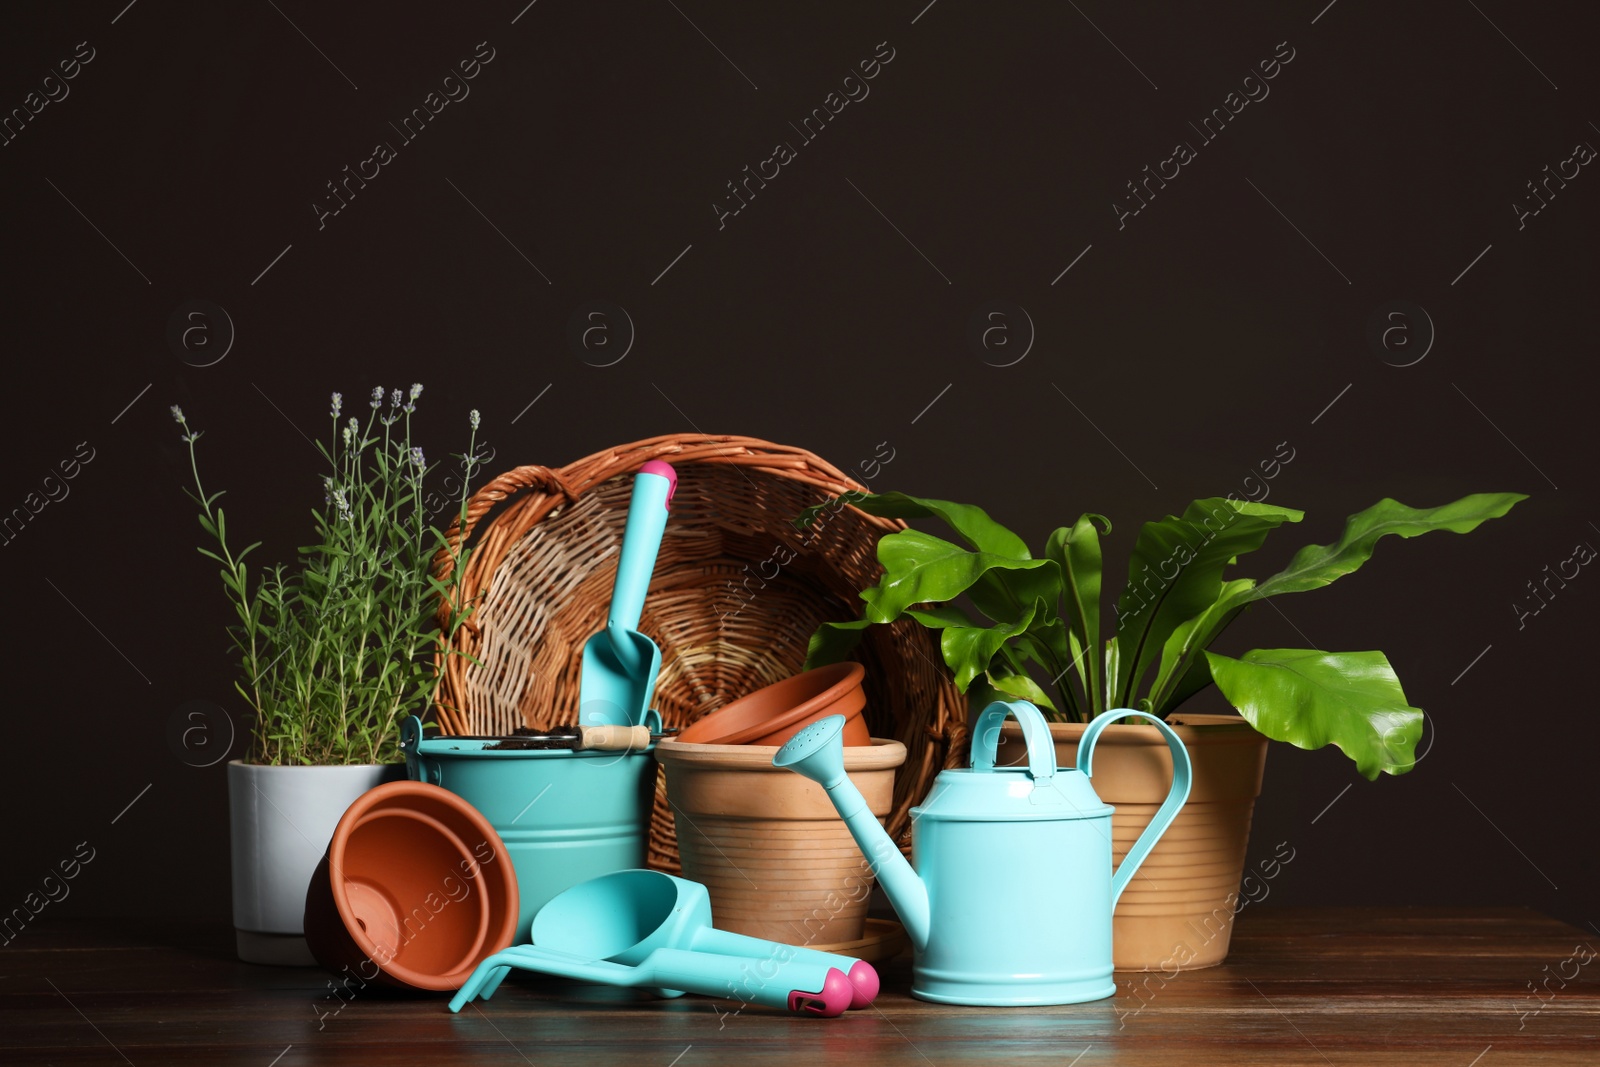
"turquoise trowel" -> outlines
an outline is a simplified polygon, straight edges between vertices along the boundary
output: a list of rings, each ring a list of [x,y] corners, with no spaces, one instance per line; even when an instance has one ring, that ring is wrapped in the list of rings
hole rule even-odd
[[[665,462],[652,460],[643,464],[634,481],[605,630],[592,636],[584,646],[580,683],[579,719],[582,726],[647,726],[659,731],[660,719],[649,707],[660,666],[660,651],[656,643],[637,630],[650,579],[653,572],[677,479],[675,470]]]

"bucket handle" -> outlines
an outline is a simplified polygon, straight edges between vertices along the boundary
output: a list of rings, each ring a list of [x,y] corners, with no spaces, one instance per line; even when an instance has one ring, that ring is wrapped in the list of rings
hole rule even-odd
[[[1093,720],[1084,731],[1077,748],[1077,769],[1092,779],[1092,758],[1094,746],[1104,729],[1116,720],[1131,717],[1142,718],[1155,725],[1163,735],[1171,754],[1173,769],[1173,783],[1166,798],[1149,824],[1135,842],[1114,874],[1111,889],[1111,903],[1113,909],[1129,881],[1170,825],[1188,798],[1192,777],[1191,761],[1183,742],[1161,718],[1145,712],[1128,709],[1116,709],[1104,713]]]
[[[410,715],[401,723],[401,748],[405,758],[408,776],[412,781],[429,782],[436,785],[442,784],[442,775],[436,763],[422,760],[421,745],[424,735],[422,720],[414,715]]]
[[[973,731],[971,749],[971,766],[974,771],[992,771],[995,766],[998,742],[1002,724],[1008,716],[1015,718],[1021,727],[1026,744],[1028,759],[1028,774],[1038,783],[1048,783],[1057,771],[1053,741],[1043,715],[1033,703],[1025,700],[996,701],[987,706],[978,718]]]

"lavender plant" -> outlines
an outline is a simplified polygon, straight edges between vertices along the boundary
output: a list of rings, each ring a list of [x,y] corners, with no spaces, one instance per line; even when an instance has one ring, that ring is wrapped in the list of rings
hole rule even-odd
[[[393,389],[373,388],[365,419],[351,416],[342,421],[343,397],[332,393],[330,440],[316,444],[327,464],[322,507],[313,511],[317,542],[300,549],[294,565],[276,564],[253,575],[245,560],[261,542],[233,551],[218,493],[205,493],[194,447],[202,433],[191,429],[179,407],[170,408],[189,450],[199,522],[216,546],[198,551],[221,566],[220,577],[238,620],[228,630],[241,670],[235,686],[256,715],[248,761],[272,765],[319,765],[391,762],[399,758],[398,727],[404,716],[429,708],[438,683],[434,654],[450,654],[449,639],[472,610],[454,595],[468,552],[428,522],[422,486],[431,469],[421,448],[413,443],[411,420],[424,387],[415,383],[407,393]],[[481,462],[475,451],[480,415],[473,410],[467,453],[457,456],[463,472],[457,515],[464,520],[472,477]],[[454,606],[442,628],[435,618],[440,602]],[[450,565],[433,567],[440,549]]]

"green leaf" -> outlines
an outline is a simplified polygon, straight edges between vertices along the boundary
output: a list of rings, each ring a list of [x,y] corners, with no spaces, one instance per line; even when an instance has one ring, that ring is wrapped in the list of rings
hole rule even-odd
[[[991,671],[987,676],[988,685],[1004,699],[1022,699],[1030,701],[1043,709],[1055,711],[1056,707],[1049,696],[1032,677],[1023,672]]]
[[[1029,551],[1020,537],[994,520],[982,509],[974,506],[892,492],[883,494],[848,494],[825,503],[806,509],[796,521],[799,526],[808,525],[821,511],[847,503],[868,514],[880,517],[902,519],[936,517],[944,521],[974,550],[1022,559],[1030,559]]]
[[[1019,635],[1014,647],[1018,655],[1029,658],[1042,665],[1054,678],[1061,674],[1064,668],[1071,666],[1081,647],[1062,617],[1047,618],[1041,601],[1036,606],[1033,623]]]
[[[1011,557],[984,552],[972,552],[945,540],[914,530],[907,529],[886,535],[878,541],[877,555],[885,570],[878,584],[860,594],[867,604],[864,617],[876,623],[895,621],[912,604],[947,602],[968,591],[983,576],[993,570],[1019,570],[1050,566],[1050,560]]]
[[[1117,630],[1122,646],[1113,695],[1118,705],[1127,707],[1160,649],[1178,626],[1215,603],[1222,590],[1224,570],[1240,556],[1259,547],[1270,532],[1285,522],[1298,522],[1304,513],[1271,505],[1209,497],[1189,504],[1183,515],[1145,524],[1139,533],[1129,565],[1128,583],[1117,603]]]
[[[1110,685],[1120,674],[1122,654],[1120,639],[1115,635],[1105,641],[1104,664],[1104,676]],[[1115,704],[1114,694],[1107,693],[1107,703]]]
[[[988,617],[997,621],[1015,622],[1031,611],[1041,624],[1055,618],[1062,593],[1061,573],[1054,561],[1047,559],[1027,561],[1040,565],[1017,568],[995,568],[982,575],[966,592],[973,604]]]
[[[931,612],[912,609],[906,613],[926,626],[941,629],[941,652],[946,663],[953,672],[957,688],[965,694],[973,678],[990,670],[991,663],[1005,644],[1028,628],[1034,618],[1035,610],[1029,610],[1023,618],[1013,623],[1001,623],[991,627],[973,626],[960,609],[948,606],[942,612]]]
[[[1505,515],[1525,494],[1474,494],[1436,508],[1414,509],[1388,498],[1348,518],[1342,538],[1332,544],[1307,546],[1298,551],[1284,570],[1259,583],[1242,580],[1226,584],[1202,614],[1179,626],[1163,648],[1160,671],[1152,688],[1152,705],[1166,712],[1204,687],[1209,675],[1199,654],[1247,605],[1274,595],[1317,589],[1359,568],[1372,554],[1377,540],[1391,534],[1407,539],[1440,529],[1465,534],[1490,519]]]
[[[1074,645],[1072,655],[1083,690],[1087,697],[1090,717],[1106,710],[1106,696],[1098,650],[1100,646],[1102,559],[1099,535],[1111,533],[1111,522],[1102,515],[1086,513],[1071,527],[1058,528],[1048,537],[1046,555],[1058,564],[1064,584],[1064,602]],[[1084,649],[1095,650],[1093,655],[1081,655]],[[1097,520],[1105,529],[1096,530]]]
[[[1209,669],[1197,653],[1246,606],[1245,596],[1256,588],[1253,579],[1236,579],[1223,584],[1215,601],[1202,612],[1178,625],[1164,644],[1157,674],[1149,692],[1153,713],[1162,716],[1211,683]]]
[[[1342,537],[1330,545],[1302,547],[1284,570],[1261,582],[1249,599],[1258,600],[1283,593],[1304,591],[1325,586],[1360,567],[1371,556],[1376,541],[1390,534],[1406,539],[1441,529],[1466,534],[1485,521],[1505,515],[1516,503],[1527,498],[1525,494],[1511,493],[1472,494],[1451,503],[1432,508],[1415,509],[1388,498],[1348,518]]]
[[[1141,708],[1163,717],[1181,705],[1191,697],[1213,684],[1213,679],[1207,662],[1203,656],[1198,656],[1189,662],[1189,666],[1171,689],[1170,695],[1164,702],[1166,710],[1161,710],[1152,698],[1149,708]]]
[[[953,604],[930,604],[925,607],[908,609],[905,614],[931,629],[945,629],[951,627],[971,627],[977,624],[962,608]]]
[[[967,546],[980,555],[1031,563],[1027,566],[995,566],[984,569],[962,587],[977,608],[996,622],[1015,623],[1032,609],[1036,601],[1044,600],[1046,617],[1053,617],[1060,594],[1060,579],[1051,568],[1037,565],[1021,537],[992,519],[982,508],[969,505],[894,492],[882,494],[848,494],[804,511],[796,525],[806,525],[825,509],[846,503],[875,516],[900,519],[937,518],[945,522]],[[882,560],[882,541],[878,554]]]
[[[859,643],[864,629],[872,624],[871,620],[862,618],[845,622],[826,622],[821,624],[809,639],[806,659],[804,665],[806,669],[844,661]]]
[[[1387,658],[1378,651],[1334,653],[1300,649],[1272,649],[1251,651],[1238,660],[1206,651],[1210,672],[1220,690],[1246,720],[1267,737],[1312,750],[1333,743],[1355,762],[1361,775],[1374,780],[1379,773],[1402,774],[1415,764],[1414,750],[1422,731],[1423,712],[1409,705]]]

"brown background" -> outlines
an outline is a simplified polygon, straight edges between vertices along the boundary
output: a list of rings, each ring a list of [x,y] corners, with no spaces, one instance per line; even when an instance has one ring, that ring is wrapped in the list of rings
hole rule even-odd
[[[1541,570],[1600,540],[1593,471],[1595,229],[1600,183],[1587,166],[1520,230],[1512,202],[1579,143],[1600,144],[1588,4],[1228,4],[677,4],[227,5],[111,3],[7,9],[0,21],[0,109],[16,106],[85,40],[94,58],[0,155],[7,459],[0,473],[0,509],[17,507],[84,441],[95,457],[4,549],[9,679],[0,910],[8,911],[83,840],[97,852],[55,913],[227,917],[225,775],[168,738],[187,701],[213,701],[242,723],[221,631],[229,612],[197,544],[171,402],[207,432],[204,457],[236,530],[264,538],[267,560],[291,554],[318,499],[315,456],[295,427],[320,433],[328,394],[424,381],[430,455],[456,449],[468,407],[481,407],[496,466],[565,462],[612,443],[700,428],[804,445],[850,470],[888,444],[895,456],[872,485],[982,504],[1033,542],[1086,509],[1111,516],[1119,561],[1139,524],[1200,496],[1261,493],[1244,479],[1284,441],[1295,451],[1267,499],[1309,512],[1245,570],[1260,575],[1383,495],[1421,506],[1484,490],[1524,490],[1533,498],[1472,536],[1382,543],[1371,565],[1327,591],[1254,612],[1221,645],[1384,649],[1432,725],[1416,772],[1367,784],[1337,752],[1272,751],[1251,857],[1296,849],[1266,903],[1528,904],[1582,925],[1599,917],[1592,809],[1592,629],[1600,582],[1586,570],[1520,631],[1512,604]],[[484,40],[496,58],[321,230],[311,203]],[[722,230],[711,204],[885,40],[895,58]],[[569,317],[593,299],[625,308],[638,336],[620,364],[568,345]],[[169,319],[190,299],[224,307],[237,336],[222,361],[168,342]],[[1210,145],[1190,130],[1282,42],[1295,56]],[[1182,138],[1198,156],[1120,231],[1111,204]],[[1412,311],[1409,350],[1369,344],[1373,314],[1402,299],[1425,309],[1438,338],[1418,363],[1425,327]],[[1027,310],[1037,338],[1019,363],[1024,327],[1010,310],[1007,350],[969,345],[971,318],[991,300]]]

